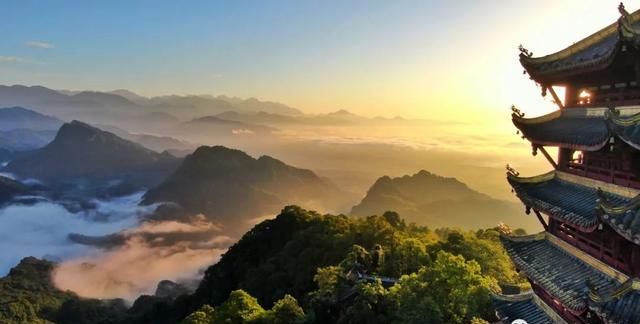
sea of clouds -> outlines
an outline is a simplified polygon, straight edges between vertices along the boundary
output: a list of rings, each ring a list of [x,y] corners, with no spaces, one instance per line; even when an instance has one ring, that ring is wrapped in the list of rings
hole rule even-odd
[[[219,227],[196,215],[190,223],[172,221],[150,222],[145,220],[157,206],[139,206],[143,193],[141,192],[129,196],[107,200],[92,200],[96,208],[77,212],[70,212],[60,203],[43,198],[33,205],[9,205],[0,210],[0,277],[4,275],[24,257],[31,256],[52,260],[58,263],[53,276],[54,283],[62,290],[71,290],[84,297],[103,298],[122,298],[133,300],[141,294],[153,294],[158,282],[164,279],[178,281],[199,278],[203,269],[215,262],[231,243],[231,239],[221,234]]]

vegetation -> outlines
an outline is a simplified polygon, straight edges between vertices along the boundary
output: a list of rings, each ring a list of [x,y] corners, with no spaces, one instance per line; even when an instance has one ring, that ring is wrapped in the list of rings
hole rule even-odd
[[[220,262],[210,267],[192,301],[197,308],[203,305],[226,305],[225,299],[236,289],[242,289],[256,298],[260,305],[270,306],[287,294],[294,301],[301,301],[306,311],[305,323],[424,323],[427,318],[429,323],[481,323],[482,319],[493,319],[490,307],[489,291],[499,291],[499,284],[523,285],[525,280],[518,275],[500,243],[498,228],[470,232],[444,228],[434,232],[425,227],[405,224],[396,212],[388,212],[380,216],[357,218],[318,214],[292,206],[286,208],[276,219],[265,221],[249,232],[223,256]],[[387,287],[381,282],[358,281],[353,278],[354,272],[399,279],[395,285]],[[240,323],[252,323],[253,319]]]
[[[72,294],[59,291],[52,285],[49,275],[54,265],[50,262],[38,260],[30,257],[22,260],[19,265],[13,268],[6,277],[0,279],[0,323],[49,323],[45,318],[51,318],[53,312],[59,308],[64,302],[74,297]]]
[[[406,223],[394,212],[362,218],[318,214],[292,206],[285,208],[275,219],[264,221],[245,234],[219,261],[208,269],[197,291],[191,295],[184,295],[173,300],[156,296],[141,296],[129,310],[117,301],[84,300],[55,289],[49,282],[50,262],[41,272],[21,271],[22,263],[0,282],[0,323],[43,322],[47,320],[58,323],[183,323],[187,324],[218,323],[481,323],[485,320],[493,321],[488,292],[500,290],[499,284],[523,284],[524,280],[518,275],[500,244],[498,228],[470,232],[450,229],[434,230]]]

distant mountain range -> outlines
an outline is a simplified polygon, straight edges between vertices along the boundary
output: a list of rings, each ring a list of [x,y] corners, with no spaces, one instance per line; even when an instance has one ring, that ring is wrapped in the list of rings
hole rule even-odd
[[[102,130],[110,132],[122,138],[139,144],[149,149],[159,152],[174,150],[191,150],[195,149],[196,145],[182,140],[167,136],[162,136],[139,133],[132,133],[119,127],[107,125],[93,125]]]
[[[0,131],[10,131],[18,129],[27,129],[41,131],[47,131],[56,130],[65,122],[55,117],[49,116],[22,107],[14,106],[16,107],[0,108]]]
[[[16,152],[17,151],[27,151],[40,148],[51,142],[55,136],[57,132],[56,130],[35,130],[23,128],[17,129],[4,131],[0,131],[0,149]]]
[[[122,120],[124,116],[135,116],[139,118],[138,122],[142,122],[149,112],[166,113],[191,118],[215,114],[227,111],[256,112],[265,111],[265,112],[297,116],[302,114],[299,110],[279,103],[258,100],[254,98],[242,99],[223,96],[216,97],[205,95],[175,96],[176,95],[147,98],[126,90],[118,90],[111,92],[53,90],[42,86],[25,86],[21,85],[7,86],[0,86],[0,107],[22,106],[49,113],[62,117],[79,118],[93,122],[104,122],[112,120]]]
[[[539,226],[535,217],[529,217],[524,214],[521,206],[515,203],[496,199],[473,190],[463,183],[454,178],[447,178],[432,174],[423,170],[411,176],[405,176],[397,178],[382,177],[377,180],[360,203],[352,208],[351,214],[359,216],[379,215],[387,211],[395,211],[399,213],[409,222],[413,222],[433,228],[442,227],[458,227],[466,229],[474,229],[492,227],[503,222],[515,228],[520,227],[530,231],[536,230]]]
[[[142,203],[173,202],[179,204],[190,215],[202,214],[225,225],[246,225],[240,228],[246,227],[251,219],[272,214],[288,204],[296,203],[326,210],[339,207],[353,200],[351,196],[309,170],[295,168],[266,155],[256,159],[241,151],[220,146],[210,147],[203,146],[187,157],[173,175],[157,187],[147,192]]]
[[[262,111],[255,113],[251,113],[235,111],[226,111],[214,116],[222,119],[247,123],[251,123],[269,125],[286,125],[331,126],[352,126],[359,125],[394,124],[401,123],[406,124],[411,123],[422,122],[419,120],[409,120],[399,117],[391,118],[377,117],[371,118],[357,115],[346,110],[339,110],[334,112],[325,114],[292,116]]]
[[[65,122],[60,119],[42,114],[36,111],[20,107],[12,107],[10,108],[0,108],[0,149],[12,152],[22,152],[42,148],[54,139],[58,130]],[[195,149],[196,145],[168,136],[160,136],[143,133],[133,133],[118,127],[106,125],[94,125],[99,128],[114,133],[120,137],[131,141],[158,152],[169,150],[182,150]],[[181,123],[178,119],[168,113],[153,112],[145,115],[145,119],[150,123],[154,124],[165,123],[165,129]],[[228,133],[232,132],[225,128]]]
[[[178,166],[179,160],[167,153],[161,154],[148,149],[142,146],[81,122],[73,121],[63,125],[52,142],[42,148],[30,152],[11,161],[2,171],[14,174],[21,178],[34,178],[50,184],[95,184],[118,183],[123,182],[137,186],[146,187],[156,185]]]
[[[257,134],[269,134],[277,130],[275,128],[249,122],[237,121],[220,118],[216,116],[206,116],[204,117],[196,118],[181,125],[179,129],[184,133],[203,133],[210,136],[221,135],[231,135],[233,134],[240,135],[244,133]]]

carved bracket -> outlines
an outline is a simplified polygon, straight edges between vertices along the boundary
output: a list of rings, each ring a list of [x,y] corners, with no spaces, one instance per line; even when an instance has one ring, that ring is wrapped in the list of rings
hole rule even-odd
[[[518,109],[515,105],[512,105],[511,108],[512,114],[520,118],[523,118],[525,115],[525,113],[524,113]]]
[[[533,53],[525,48],[521,43],[518,48],[520,52],[520,56],[525,56],[523,57],[531,58],[533,55]]]
[[[508,164],[506,166],[507,174],[513,176],[517,177],[521,174],[513,168]]]

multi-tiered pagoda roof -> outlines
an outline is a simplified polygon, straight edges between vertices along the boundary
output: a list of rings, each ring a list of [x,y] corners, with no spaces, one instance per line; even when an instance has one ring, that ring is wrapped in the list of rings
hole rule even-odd
[[[543,90],[543,96],[550,92],[559,108],[556,112],[536,118],[525,118],[524,114],[513,106],[512,120],[520,135],[531,143],[535,156],[540,150],[553,167],[552,171],[539,176],[525,177],[508,167],[507,180],[529,214],[534,213],[545,231],[539,234],[526,236],[502,236],[501,241],[519,271],[527,277],[532,287],[532,293],[495,297],[496,314],[504,323],[522,318],[529,323],[640,323],[640,191],[640,11],[629,14],[621,3],[619,10],[621,16],[617,22],[559,52],[537,58],[521,46],[520,61],[526,72]],[[547,152],[546,147],[556,147],[558,155],[556,160]],[[565,88],[565,97],[560,99],[555,90],[556,86]]]
[[[621,16],[618,21],[558,52],[540,57],[533,57],[532,53],[523,48],[520,57],[520,62],[530,76],[537,81],[544,84],[551,84],[590,72],[605,71],[615,60],[620,58],[620,54],[629,50],[629,46],[635,46],[640,44],[640,11],[629,14],[621,4],[619,8]]]
[[[606,108],[579,108],[559,110],[547,115],[535,118],[526,118],[515,113],[512,116],[513,122],[525,138],[535,145],[560,147],[583,151],[597,151],[603,148],[614,138],[618,138],[636,149],[640,149],[640,116],[638,108],[631,108],[618,110]]]

